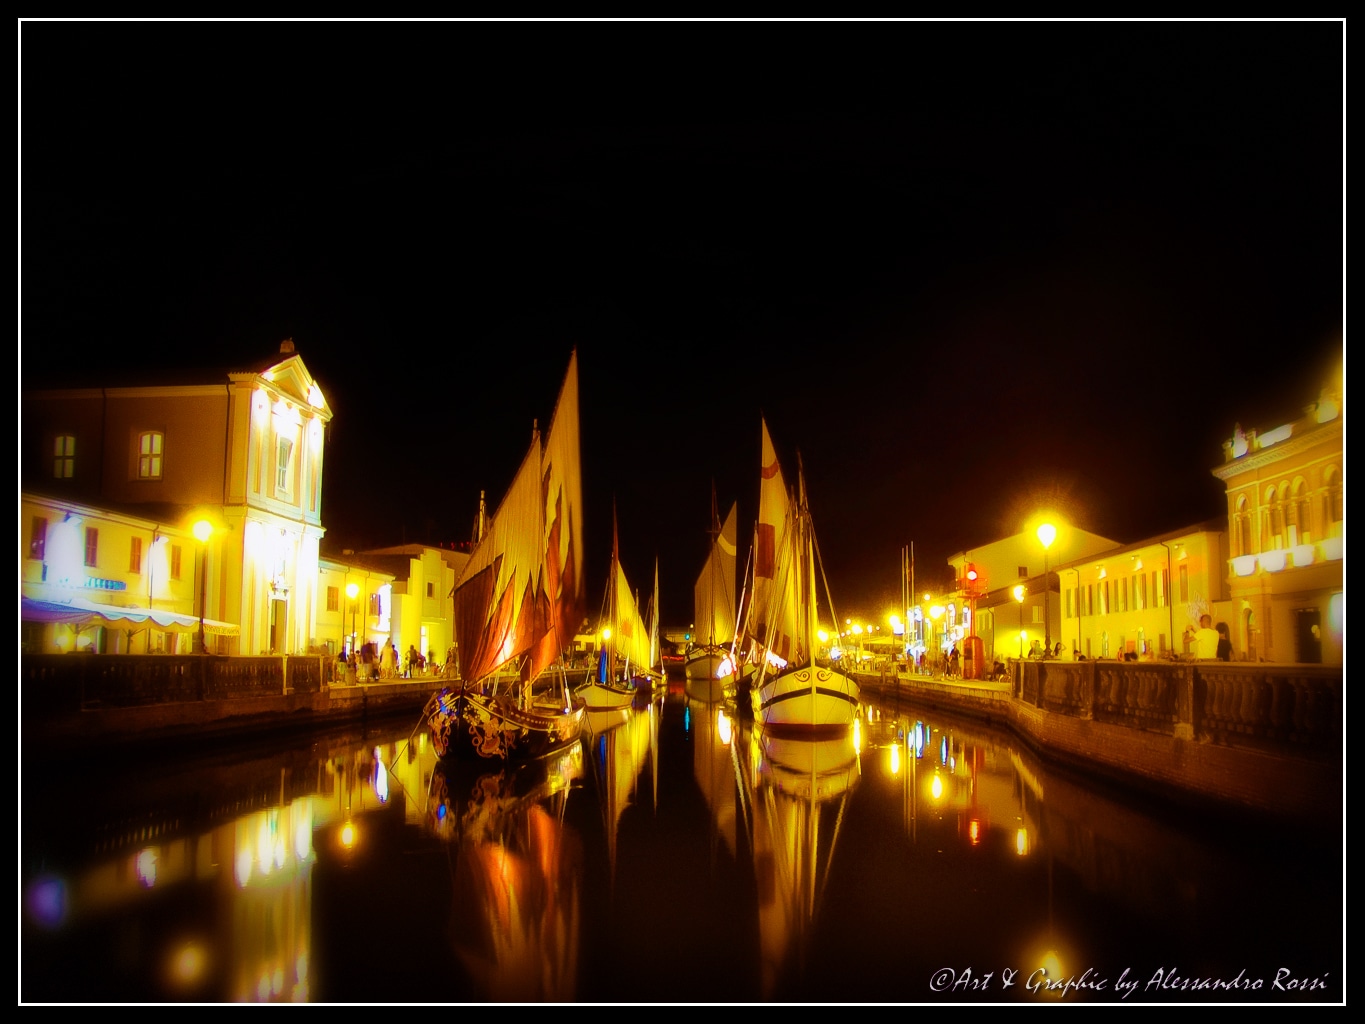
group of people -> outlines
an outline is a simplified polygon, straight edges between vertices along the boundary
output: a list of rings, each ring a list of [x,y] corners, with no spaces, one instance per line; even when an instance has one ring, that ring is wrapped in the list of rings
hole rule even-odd
[[[1200,616],[1199,629],[1186,630],[1186,636],[1192,647],[1192,652],[1195,659],[1231,661],[1233,652],[1228,624],[1220,622],[1214,628],[1210,615],[1206,613]]]
[[[423,656],[412,644],[401,658],[395,645],[390,641],[380,646],[371,641],[366,641],[349,661],[345,650],[341,651],[337,660],[338,667],[354,668],[353,677],[356,682],[370,682],[387,679],[408,678],[440,674],[441,667],[434,650]],[[454,646],[447,663],[453,664]]]

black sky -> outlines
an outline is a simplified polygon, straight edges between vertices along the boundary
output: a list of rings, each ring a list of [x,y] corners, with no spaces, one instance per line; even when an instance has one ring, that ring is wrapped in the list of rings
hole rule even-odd
[[[712,480],[722,504],[738,499],[744,539],[756,499],[760,413],[789,467],[801,450],[822,554],[839,609],[878,615],[899,595],[900,549],[913,542],[920,580],[943,576],[948,555],[1007,536],[1045,504],[1084,528],[1126,543],[1224,514],[1220,485],[1210,473],[1235,422],[1267,429],[1297,415],[1344,352],[1344,22],[325,23],[20,23],[20,338],[24,385],[155,366],[257,365],[290,336],[335,408],[324,494],[325,549],[467,539],[481,488],[497,502],[529,440],[532,420],[547,421],[571,348],[579,349],[590,606],[602,596],[615,501],[626,573],[645,591],[658,556],[666,622],[689,619],[691,584],[704,559]]]

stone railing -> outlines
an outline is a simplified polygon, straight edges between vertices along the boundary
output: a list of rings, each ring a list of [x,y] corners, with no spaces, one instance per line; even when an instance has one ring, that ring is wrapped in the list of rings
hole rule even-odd
[[[1097,660],[1080,662],[1026,661],[1014,663],[1014,698],[1052,713],[1219,745],[1246,747],[1313,758],[1338,756],[1343,726],[1342,696],[1343,674],[1341,666],[1227,662],[1125,662]]]
[[[316,655],[226,657],[211,655],[120,655],[69,654],[21,656],[20,701],[24,717],[47,716],[105,708],[123,708],[186,702],[231,700],[302,693],[317,693],[324,690],[328,659]]]

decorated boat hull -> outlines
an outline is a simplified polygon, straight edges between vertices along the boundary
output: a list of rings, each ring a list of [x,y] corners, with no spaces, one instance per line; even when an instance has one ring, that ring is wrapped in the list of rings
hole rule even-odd
[[[528,709],[518,708],[507,695],[488,695],[444,687],[430,698],[423,713],[436,755],[443,760],[466,759],[495,764],[528,762],[551,755],[578,741],[585,722],[586,704],[576,696],[569,708],[541,700]]]
[[[805,666],[786,670],[765,678],[751,690],[751,700],[755,721],[772,730],[813,736],[832,735],[848,730],[856,719],[860,700],[859,685],[853,678],[835,669],[824,666]]]

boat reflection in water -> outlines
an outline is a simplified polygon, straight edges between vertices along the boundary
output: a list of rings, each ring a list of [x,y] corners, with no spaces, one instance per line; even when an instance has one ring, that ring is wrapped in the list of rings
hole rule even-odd
[[[803,977],[813,967],[808,961],[812,933],[817,921],[848,802],[861,777],[859,723],[836,738],[811,739],[776,736],[758,724],[746,733],[747,755],[737,761],[751,806],[752,844],[759,919],[762,998],[771,999],[791,983],[787,979]]]
[[[652,764],[649,801],[652,807],[657,803],[658,769],[657,747],[658,728],[664,702],[661,696],[647,701],[643,707],[608,710],[588,709],[587,726],[583,739],[596,785],[608,853],[610,877],[614,885],[617,863],[617,840],[622,812],[636,799],[646,761]]]
[[[707,804],[710,824],[710,859],[713,869],[722,845],[731,857],[738,855],[737,834],[736,768],[733,755],[734,742],[740,733],[733,702],[688,701],[684,712],[688,717],[688,726],[692,734],[693,772],[696,783]]]
[[[482,999],[490,1001],[573,1001],[577,992],[583,850],[577,835],[564,827],[564,813],[574,782],[583,777],[583,747],[578,743],[557,754],[513,769],[487,771],[444,760],[433,771],[427,823],[431,834],[449,842],[453,884],[450,933],[459,959]]]

